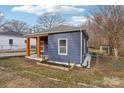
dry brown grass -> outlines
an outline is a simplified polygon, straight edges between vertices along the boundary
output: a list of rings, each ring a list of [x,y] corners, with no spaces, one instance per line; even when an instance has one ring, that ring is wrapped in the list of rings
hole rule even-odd
[[[36,61],[31,60],[23,58],[24,57],[16,57],[14,58],[8,58],[0,59],[0,87],[39,87],[124,87],[124,81],[123,76],[124,78],[124,73],[120,72],[123,70],[118,71],[114,71],[110,69],[108,69],[110,65],[107,63],[105,64],[104,62],[104,66],[108,66],[97,70],[95,66],[90,69],[78,68],[76,68],[70,71],[64,71],[59,69],[46,67],[44,66],[40,66],[36,64]]]

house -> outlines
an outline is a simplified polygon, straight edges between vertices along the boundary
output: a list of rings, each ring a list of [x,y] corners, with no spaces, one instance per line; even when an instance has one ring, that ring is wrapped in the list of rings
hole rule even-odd
[[[0,34],[0,50],[14,49],[21,49],[25,48],[25,42],[26,38],[21,34],[17,32],[13,31],[1,31]],[[33,39],[31,41],[31,46],[35,46],[36,41],[37,40]]]
[[[45,55],[47,55],[50,62],[54,62],[63,64],[67,64],[69,60],[73,61],[77,64],[82,64],[82,63],[84,59],[85,54],[88,53],[87,40],[88,42],[88,36],[85,30],[81,29],[82,28],[77,27],[62,25],[61,26],[55,27],[50,30],[52,31],[45,31],[41,33],[27,34],[26,36],[27,40],[26,45],[26,57],[29,58],[33,58],[30,54],[30,40],[31,38],[35,38],[37,42],[36,41],[37,51],[37,55],[35,59],[40,60],[42,60],[42,56]]]

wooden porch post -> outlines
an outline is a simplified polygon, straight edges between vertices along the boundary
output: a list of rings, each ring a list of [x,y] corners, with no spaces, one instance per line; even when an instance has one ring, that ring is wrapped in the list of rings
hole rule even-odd
[[[36,38],[36,55],[37,53],[37,36]]]
[[[26,56],[30,56],[30,38],[28,36],[26,39]]]
[[[40,58],[40,36],[37,36],[37,57]]]

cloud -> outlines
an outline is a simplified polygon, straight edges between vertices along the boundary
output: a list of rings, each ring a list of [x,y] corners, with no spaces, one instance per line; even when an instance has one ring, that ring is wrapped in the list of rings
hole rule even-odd
[[[12,8],[13,13],[14,12],[18,12],[16,11],[20,12],[31,13],[37,15],[43,15],[45,13],[56,13],[67,14],[71,14],[80,13],[84,11],[84,9],[82,8],[77,8],[73,6],[66,6],[62,5],[64,6],[56,5],[49,5],[35,6],[27,5],[29,6],[17,6]]]
[[[67,23],[67,24],[77,26],[86,22],[87,20],[87,18],[83,16],[72,16]]]
[[[42,15],[44,12],[42,7],[38,6],[32,6],[26,5],[28,6],[24,5],[26,6],[19,6],[12,8],[12,11],[15,12],[21,12],[30,13],[38,15]]]
[[[86,22],[87,18],[86,20],[86,17],[82,16],[73,16],[71,19],[75,22]]]
[[[3,17],[4,15],[4,13],[0,12],[0,17]]]
[[[72,14],[79,13],[84,11],[85,10],[81,8],[77,8],[70,6],[54,6],[52,7],[47,9],[47,12],[54,12],[66,14]]]

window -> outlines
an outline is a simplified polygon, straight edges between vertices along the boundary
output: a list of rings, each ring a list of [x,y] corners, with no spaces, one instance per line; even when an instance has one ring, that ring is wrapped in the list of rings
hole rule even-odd
[[[68,47],[66,46],[68,46],[67,43],[67,38],[61,38],[63,39],[59,39],[58,42],[58,54],[61,55],[67,55],[68,48],[67,50]]]
[[[9,39],[9,45],[13,46],[13,39]]]
[[[44,52],[44,41],[40,41],[40,51],[43,52]]]

